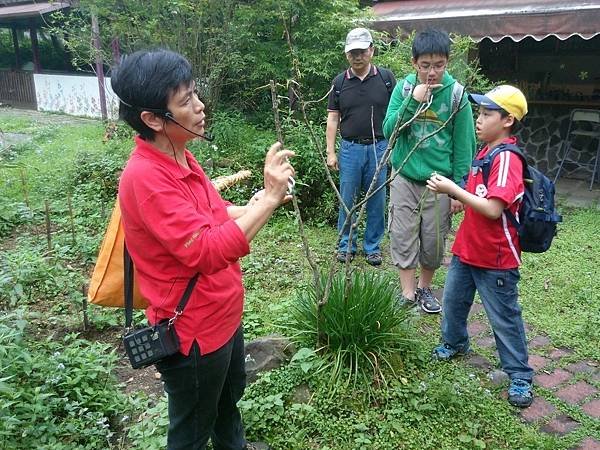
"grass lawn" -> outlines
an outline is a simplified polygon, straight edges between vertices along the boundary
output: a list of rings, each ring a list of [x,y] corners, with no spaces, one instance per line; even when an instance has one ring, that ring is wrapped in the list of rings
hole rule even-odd
[[[269,441],[275,449],[566,449],[575,447],[587,436],[600,441],[600,423],[576,407],[556,397],[552,389],[536,388],[537,395],[545,398],[561,413],[571,416],[581,425],[563,438],[539,430],[545,424],[525,424],[516,410],[501,397],[506,385],[494,386],[484,372],[462,361],[435,364],[428,359],[432,348],[438,342],[440,316],[416,315],[413,323],[418,341],[413,350],[415,363],[400,368],[386,389],[366,400],[362,386],[338,388],[333,396],[328,375],[296,363],[265,374],[248,388],[241,405],[249,438]],[[27,321],[20,349],[33,348],[33,342],[60,329],[66,334],[81,331],[81,289],[97,250],[114,193],[115,178],[132,145],[126,137],[103,143],[104,127],[98,122],[53,125],[51,115],[22,116],[0,111],[0,130],[33,135],[30,143],[0,149],[0,315],[6,317],[18,309]],[[550,251],[543,254],[524,254],[520,286],[521,303],[529,337],[546,335],[552,344],[535,351],[546,358],[553,347],[570,349],[568,356],[548,362],[547,372],[583,360],[600,365],[600,245],[598,237],[600,210],[562,207],[564,221]],[[252,243],[252,253],[241,261],[247,293],[244,322],[247,340],[273,333],[285,334],[297,293],[312,281],[292,211],[280,212]],[[123,404],[123,411],[114,413],[114,405],[91,401],[106,389],[107,381],[85,380],[85,370],[80,381],[71,381],[73,391],[84,381],[87,388],[79,391],[89,410],[96,408],[108,418],[104,448],[161,448],[165,433],[166,403],[163,399],[150,398],[143,392],[131,392],[111,378]],[[55,442],[39,448],[99,448],[91,433],[98,419],[85,422],[66,413],[57,427],[70,433],[48,430],[58,436]],[[308,241],[318,263],[325,266],[332,264],[336,230],[323,224],[332,218],[322,218],[307,226]],[[0,377],[0,440],[9,448],[24,448],[9,432],[8,418],[14,417]],[[91,308],[92,329],[118,331],[123,319],[119,312]],[[356,270],[381,271],[395,278],[396,270],[389,264],[389,241],[384,241],[384,266],[375,270],[358,257],[353,264]],[[52,413],[41,400],[39,410],[19,413],[32,427],[48,421]],[[52,245],[49,252],[45,232],[44,205],[47,201],[51,210]],[[599,377],[582,373],[574,376],[600,391]],[[64,345],[91,346],[86,335],[71,337]],[[497,359],[491,349],[474,347],[477,352],[497,365]],[[98,358],[116,351],[115,344],[98,350]],[[439,270],[434,281],[442,288],[446,269]],[[0,359],[0,367],[11,367],[7,359]],[[486,322],[482,311],[474,319]],[[75,213],[71,221],[69,201]]]

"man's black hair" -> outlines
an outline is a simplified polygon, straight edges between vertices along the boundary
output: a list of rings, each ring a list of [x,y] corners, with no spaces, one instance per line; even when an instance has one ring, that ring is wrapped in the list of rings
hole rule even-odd
[[[451,44],[449,36],[445,31],[429,28],[416,34],[412,44],[412,55],[415,60],[424,55],[444,55],[447,59],[449,56]]]
[[[152,140],[156,133],[142,121],[140,115],[142,111],[147,110],[162,115],[166,114],[168,101],[173,94],[182,86],[188,85],[193,81],[192,68],[186,58],[179,54],[165,49],[159,49],[148,51],[138,51],[122,58],[120,64],[111,70],[111,87],[120,100],[119,111],[119,117],[130,125],[144,140]]]

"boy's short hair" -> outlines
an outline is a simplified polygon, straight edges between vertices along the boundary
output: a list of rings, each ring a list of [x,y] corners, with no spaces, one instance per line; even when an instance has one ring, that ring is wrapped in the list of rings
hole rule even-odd
[[[120,100],[119,109],[119,117],[130,125],[144,140],[152,140],[156,133],[142,121],[140,115],[142,111],[147,110],[163,116],[167,111],[167,105],[170,98],[182,85],[188,85],[193,81],[192,68],[187,59],[178,53],[163,49],[147,51],[138,51],[122,58],[120,64],[111,70],[111,87]]]
[[[521,121],[515,119],[511,127],[510,128],[510,134],[514,134],[520,131],[522,127],[522,125]],[[508,117],[511,113],[503,109],[498,110],[502,118],[504,118]]]
[[[451,44],[449,36],[445,31],[429,28],[428,28],[416,34],[412,44],[412,55],[415,60],[424,55],[443,55],[447,58],[449,57]]]

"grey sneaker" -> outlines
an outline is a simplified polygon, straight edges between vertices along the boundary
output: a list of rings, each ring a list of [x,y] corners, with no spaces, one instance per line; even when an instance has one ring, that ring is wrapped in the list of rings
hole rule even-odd
[[[415,298],[418,304],[420,304],[422,310],[427,313],[433,314],[441,312],[442,308],[439,301],[433,294],[431,288],[425,287],[427,288],[417,288],[415,294]]]

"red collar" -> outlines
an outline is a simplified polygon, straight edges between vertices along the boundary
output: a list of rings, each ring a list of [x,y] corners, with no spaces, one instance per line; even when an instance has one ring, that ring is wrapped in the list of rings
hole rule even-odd
[[[377,67],[373,64],[371,62],[370,66],[371,66],[369,71],[365,79],[369,77],[377,75],[378,71]],[[357,77],[350,68],[348,68],[345,75],[346,79]]]
[[[156,146],[137,135],[135,139],[136,146],[133,153],[157,163],[166,168],[172,173],[175,178],[182,179],[191,175],[198,176],[202,171],[202,170],[189,150],[185,149],[185,156],[190,168],[183,167],[173,158],[160,151]]]

